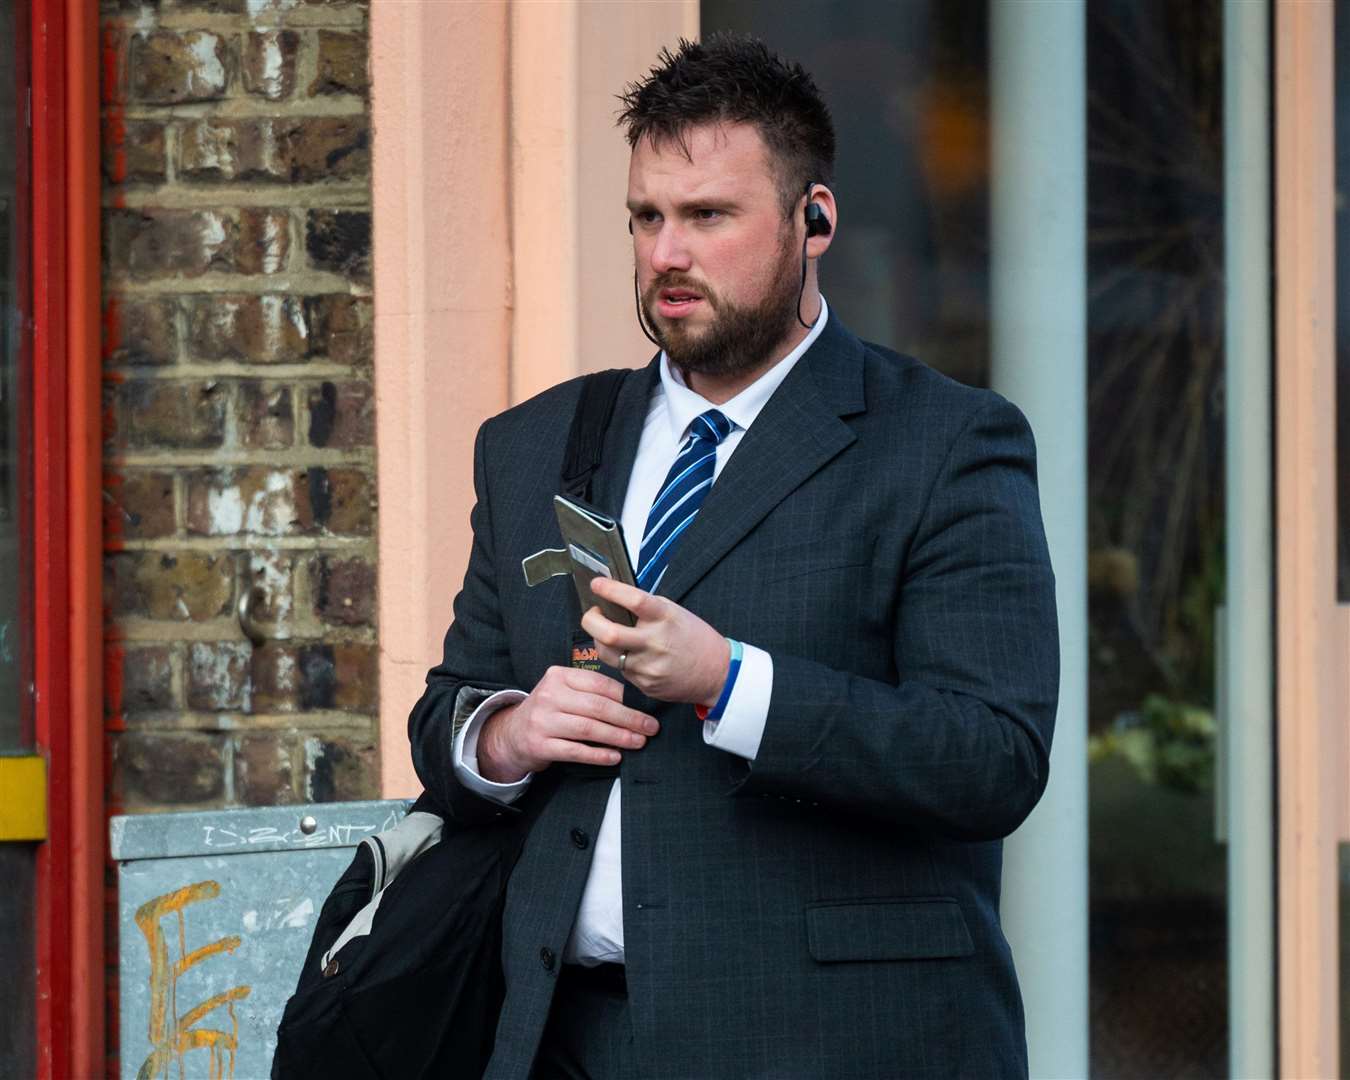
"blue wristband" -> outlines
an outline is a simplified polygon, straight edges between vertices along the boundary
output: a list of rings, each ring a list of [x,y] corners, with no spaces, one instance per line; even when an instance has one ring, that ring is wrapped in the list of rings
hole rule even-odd
[[[743,647],[741,643],[733,639],[727,638],[730,649],[730,662],[727,676],[721,694],[712,709],[702,718],[709,721],[720,720],[732,694],[743,658]]]

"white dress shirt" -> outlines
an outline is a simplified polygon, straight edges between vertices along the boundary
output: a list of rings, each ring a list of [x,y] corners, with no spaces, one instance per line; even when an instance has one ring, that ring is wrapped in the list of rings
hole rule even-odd
[[[829,313],[822,296],[820,314],[807,337],[782,360],[730,400],[716,407],[687,386],[663,352],[660,358],[660,382],[653,388],[620,518],[630,559],[635,568],[648,514],[695,418],[710,408],[718,408],[734,426],[717,448],[714,482],[765,404],[824,328]],[[621,861],[621,783],[616,779],[611,789],[573,929],[564,950],[565,961],[589,964],[624,961]],[[772,691],[773,667],[770,654],[745,642],[741,668],[721,719],[704,722],[703,736],[707,745],[754,760],[764,731]],[[471,790],[502,803],[511,803],[527,789],[531,776],[514,783],[500,784],[488,780],[479,773],[476,749],[483,722],[496,710],[524,699],[528,695],[522,690],[502,690],[484,700],[461,729],[453,746],[454,773],[459,782]]]

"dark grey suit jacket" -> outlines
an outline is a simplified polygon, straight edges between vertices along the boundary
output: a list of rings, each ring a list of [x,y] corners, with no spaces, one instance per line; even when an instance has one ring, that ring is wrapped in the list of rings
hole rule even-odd
[[[773,692],[762,744],[754,763],[706,746],[691,706],[652,701],[629,687],[626,702],[660,718],[662,733],[621,763],[625,952],[636,1046],[645,1078],[874,1078],[1026,1075],[1023,1015],[1012,959],[998,921],[1002,841],[1028,814],[1044,789],[1059,680],[1053,582],[1039,511],[1032,436],[1020,411],[992,392],[960,386],[914,360],[857,340],[833,317],[745,435],[675,554],[660,591],[727,633],[773,655]],[[561,539],[550,507],[580,383],[573,379],[484,423],[476,440],[472,554],[443,655],[409,721],[414,763],[428,791],[461,821],[519,811],[533,822],[506,898],[503,960],[508,985],[490,1077],[528,1076],[584,883],[614,770],[556,766],[539,775],[513,811],[463,789],[452,776],[452,730],[488,689],[533,686],[551,664],[565,664],[581,612],[568,579],[526,589],[520,559]],[[654,362],[625,379],[593,500],[618,517],[657,369]]]

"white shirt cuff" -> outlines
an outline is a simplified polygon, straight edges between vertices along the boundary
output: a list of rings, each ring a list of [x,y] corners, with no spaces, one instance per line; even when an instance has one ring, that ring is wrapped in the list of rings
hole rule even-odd
[[[484,723],[494,712],[525,699],[528,695],[524,691],[507,689],[496,692],[480,703],[456,735],[453,746],[453,766],[455,777],[462,786],[478,794],[503,804],[512,804],[528,787],[532,774],[512,783],[497,783],[484,778],[479,771],[477,744]]]
[[[743,642],[742,662],[733,689],[720,720],[704,720],[703,738],[706,744],[737,755],[751,761],[755,759],[766,725],[773,685],[773,663],[769,652]]]

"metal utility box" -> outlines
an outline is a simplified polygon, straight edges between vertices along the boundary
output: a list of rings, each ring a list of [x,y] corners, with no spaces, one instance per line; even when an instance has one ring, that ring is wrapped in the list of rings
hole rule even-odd
[[[113,817],[110,823],[111,855],[118,862],[120,1046],[121,1075],[126,1080],[177,1077],[260,1079],[269,1076],[280,1012],[294,989],[321,905],[363,837],[390,829],[406,814],[410,802],[395,800]]]

